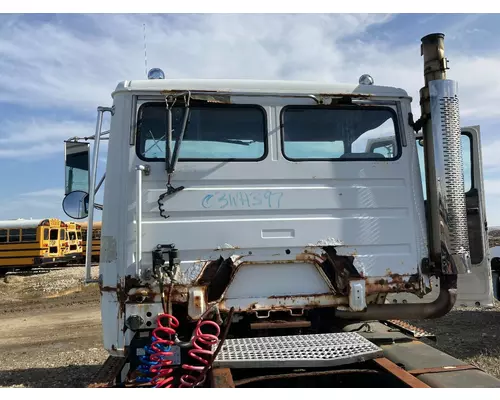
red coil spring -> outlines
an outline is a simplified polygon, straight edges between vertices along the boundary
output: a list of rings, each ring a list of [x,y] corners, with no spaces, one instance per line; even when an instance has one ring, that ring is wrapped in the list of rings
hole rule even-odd
[[[151,345],[151,349],[155,352],[150,356],[151,361],[156,361],[159,363],[150,367],[150,372],[155,375],[151,382],[154,385],[158,388],[169,388],[173,387],[174,376],[173,375],[174,369],[168,367],[174,362],[171,360],[165,359],[165,357],[171,357],[175,354],[171,351],[165,351],[161,347],[163,346],[167,347],[174,345],[175,342],[171,339],[176,332],[175,329],[179,327],[179,321],[173,316],[167,313],[158,315],[157,320],[158,327],[153,330],[152,334],[155,339],[158,339]],[[162,320],[167,320],[167,326],[162,324]]]
[[[220,334],[220,328],[218,324],[212,321],[204,321],[200,320],[196,327],[193,340],[193,348],[187,353],[190,357],[202,364],[198,366],[186,364],[182,364],[182,368],[188,372],[180,378],[180,384],[179,388],[192,388],[197,383],[201,384],[206,380],[205,369],[213,355],[212,346],[218,343],[218,337]],[[216,329],[216,334],[204,333],[201,328],[204,326],[211,326]]]

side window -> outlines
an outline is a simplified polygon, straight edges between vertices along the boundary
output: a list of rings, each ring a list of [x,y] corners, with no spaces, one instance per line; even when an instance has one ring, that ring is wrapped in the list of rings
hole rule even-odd
[[[267,152],[267,129],[266,112],[259,106],[209,103],[202,105],[191,104],[189,118],[179,155],[179,161],[190,160],[204,161],[259,160],[264,158]],[[165,133],[167,129],[167,116],[165,103],[145,103],[140,107],[137,134],[137,150],[140,157],[146,160],[157,161],[165,159]],[[172,149],[182,129],[185,110],[182,105],[176,106],[172,110],[173,136]]]
[[[45,241],[49,240],[49,230],[48,228],[44,228],[43,231],[43,236]]]
[[[14,242],[20,242],[20,229],[10,229],[9,232],[9,242],[13,243]]]
[[[60,239],[63,240],[67,240],[66,233],[67,232],[63,229],[60,229]]]
[[[31,228],[27,229],[22,229],[22,242],[35,242],[36,240],[36,228]]]
[[[463,132],[461,137],[464,179],[464,185],[466,196],[467,218],[470,254],[472,264],[481,264],[485,257],[485,247],[488,247],[487,238],[484,231],[484,222],[481,211],[481,195],[480,191],[482,187],[481,182],[474,182],[474,159],[473,140],[471,134],[467,132]]]
[[[0,243],[6,243],[7,241],[7,230],[5,229],[0,229]]]
[[[462,155],[463,163],[464,179],[464,183],[465,193],[469,192],[472,188],[473,184],[472,151],[472,142],[470,136],[466,134],[462,134],[461,137]]]
[[[366,106],[353,108],[339,107],[333,108],[302,106],[286,106],[281,113],[282,143],[282,151],[286,159],[295,161],[316,160],[395,160],[399,155],[398,146],[390,145],[397,142],[397,116],[393,109],[385,107]],[[375,144],[381,144],[379,151],[373,151]]]
[[[480,200],[478,192],[474,187],[472,138],[467,133],[463,132],[461,136],[461,141],[463,165],[464,189],[466,201],[467,213],[467,221],[469,241],[470,252],[472,264],[480,264],[484,258],[484,240],[481,216],[478,212],[480,205]],[[421,178],[423,188],[424,200],[426,200],[425,173],[423,146],[421,141],[417,139],[417,149],[419,158]]]
[[[463,161],[464,181],[464,185],[465,193],[469,192],[473,185],[472,150],[471,152],[472,146],[471,138],[466,134],[462,134],[461,137],[462,157]],[[424,200],[426,200],[426,188],[425,171],[424,156],[423,143],[421,139],[417,139],[417,149],[419,161],[421,180],[423,187]]]
[[[87,236],[87,230],[83,229],[82,230],[82,236],[83,240],[86,240]]]

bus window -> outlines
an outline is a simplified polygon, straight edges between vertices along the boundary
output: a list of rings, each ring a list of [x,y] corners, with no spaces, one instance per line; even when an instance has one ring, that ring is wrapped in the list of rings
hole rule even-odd
[[[76,233],[74,231],[70,231],[69,233],[68,231],[69,240],[76,240]]]
[[[7,230],[5,229],[0,229],[0,243],[4,243],[7,242]]]
[[[67,232],[63,229],[60,229],[60,238],[63,240],[67,240],[66,233]]]
[[[78,231],[76,232],[77,236],[77,239],[80,240],[82,239],[82,232]]]
[[[43,230],[44,238],[45,241],[49,240],[49,230],[48,228],[44,228]]]
[[[20,229],[10,229],[9,232],[9,242],[20,242]]]
[[[58,229],[51,229],[50,232],[50,240],[58,240]]]
[[[36,241],[36,228],[32,228],[28,229],[22,229],[22,242],[32,242]]]

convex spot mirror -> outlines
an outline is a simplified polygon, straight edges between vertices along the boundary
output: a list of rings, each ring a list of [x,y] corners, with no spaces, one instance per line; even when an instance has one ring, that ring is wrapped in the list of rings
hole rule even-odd
[[[81,191],[74,191],[69,193],[64,197],[62,205],[64,211],[70,218],[75,219],[82,219],[88,217],[89,203],[89,196],[87,192]]]

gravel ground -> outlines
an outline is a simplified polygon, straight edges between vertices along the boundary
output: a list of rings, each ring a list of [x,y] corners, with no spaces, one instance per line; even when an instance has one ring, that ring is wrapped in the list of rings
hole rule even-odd
[[[84,267],[72,267],[61,269],[43,270],[13,274],[9,274],[0,282],[0,387],[85,387],[107,359],[107,354],[102,347],[102,335],[100,315],[100,297],[97,285],[83,286]],[[98,267],[93,267],[92,277],[98,277]]]
[[[62,269],[42,270],[8,275],[0,281],[0,387],[85,387],[107,359],[107,354],[102,348],[102,335],[100,315],[100,297],[97,285],[83,286],[84,267],[71,267]],[[500,379],[500,302],[496,307],[490,310],[456,308],[446,316],[437,320],[421,321],[408,321],[437,335],[439,341],[434,346],[466,362],[476,365]],[[93,278],[98,276],[98,266],[92,269]]]
[[[471,308],[456,307],[447,315],[437,320],[408,321],[436,335],[438,340],[433,346],[444,352],[482,369],[500,379],[500,302],[496,301],[495,307],[491,309]]]
[[[85,268],[80,266],[57,268],[39,268],[28,271],[10,272],[4,277],[0,278],[0,305],[7,303],[24,301],[27,299],[33,299],[42,298],[53,295],[59,296],[68,292],[81,290],[84,286]],[[97,279],[99,274],[97,265],[92,267],[91,272],[92,279]]]

